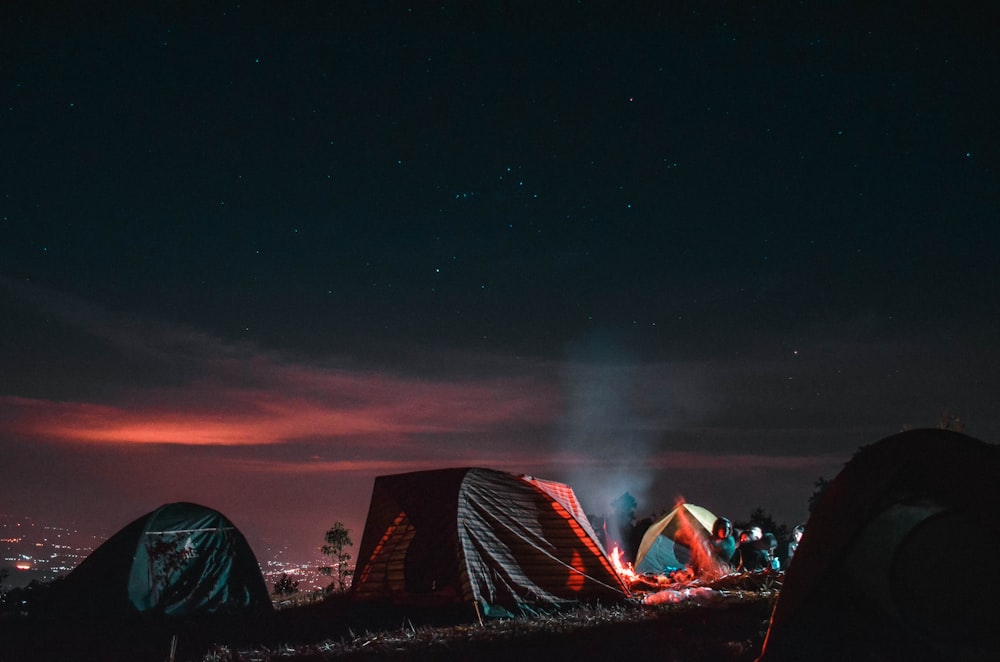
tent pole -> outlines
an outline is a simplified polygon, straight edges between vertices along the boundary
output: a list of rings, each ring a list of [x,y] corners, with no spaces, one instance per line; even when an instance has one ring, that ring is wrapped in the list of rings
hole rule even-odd
[[[478,600],[473,599],[473,603],[479,624],[482,626],[484,625]]]

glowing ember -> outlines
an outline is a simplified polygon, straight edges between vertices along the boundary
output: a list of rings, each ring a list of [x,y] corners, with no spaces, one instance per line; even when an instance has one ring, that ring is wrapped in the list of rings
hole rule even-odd
[[[26,562],[17,562],[14,567],[18,570],[24,571],[25,570],[30,570],[32,567],[30,563]]]

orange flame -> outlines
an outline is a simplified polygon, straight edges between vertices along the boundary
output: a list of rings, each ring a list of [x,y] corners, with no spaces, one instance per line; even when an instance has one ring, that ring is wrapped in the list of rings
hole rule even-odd
[[[613,547],[612,551],[610,555],[613,567],[624,582],[629,583],[639,580],[639,577],[633,568],[633,564],[629,562],[623,563],[621,557],[621,551],[617,543]]]

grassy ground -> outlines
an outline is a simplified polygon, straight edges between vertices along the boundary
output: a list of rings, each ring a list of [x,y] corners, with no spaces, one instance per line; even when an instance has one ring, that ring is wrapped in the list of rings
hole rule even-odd
[[[446,609],[403,609],[371,604],[359,604],[343,597],[234,620],[215,618],[155,623],[138,619],[89,621],[63,616],[56,618],[5,618],[0,627],[6,633],[0,646],[0,662],[59,660],[99,661],[112,660],[168,660],[173,646],[175,662],[366,661],[445,661],[620,660],[623,656],[655,654],[657,662],[692,661],[751,662],[760,651],[777,591],[756,581],[750,587],[731,585],[701,597],[651,606],[636,599],[613,605],[589,605],[558,613],[480,623],[472,607],[462,606]]]
[[[584,607],[557,614],[484,623],[475,622],[448,626],[416,625],[408,619],[394,628],[353,632],[342,638],[313,639],[311,643],[288,642],[270,646],[213,646],[203,660],[238,662],[277,660],[312,662],[321,660],[374,661],[545,660],[614,660],[655,651],[657,662],[686,661],[751,661],[760,653],[774,596],[746,596],[742,599],[708,606],[691,602],[650,607],[634,604]]]

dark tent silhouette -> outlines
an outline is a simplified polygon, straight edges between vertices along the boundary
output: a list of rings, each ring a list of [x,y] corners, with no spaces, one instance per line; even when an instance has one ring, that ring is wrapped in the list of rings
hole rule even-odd
[[[165,505],[133,521],[96,549],[59,584],[54,596],[55,606],[74,610],[98,618],[137,614],[157,616],[186,616],[210,614],[232,614],[271,609],[270,598],[258,563],[243,534],[221,513],[203,506],[182,502]]]
[[[707,550],[716,516],[706,508],[692,504],[682,502],[669,512],[655,520],[646,530],[636,553],[635,570],[639,573],[668,573],[683,569],[699,561],[698,555]]]
[[[1000,543],[997,519],[1000,508],[1000,449],[951,430],[929,429],[903,432],[861,449],[827,488],[811,516],[793,562],[789,565],[760,659],[764,662],[782,662],[796,660],[994,660],[1000,648],[1000,613],[995,606],[1000,580],[996,558]]]
[[[618,601],[627,597],[627,591],[570,488],[564,484],[482,468],[455,468],[376,477],[351,594],[358,600],[384,600],[395,604],[428,605],[467,604],[488,616],[503,616],[594,600]]]

